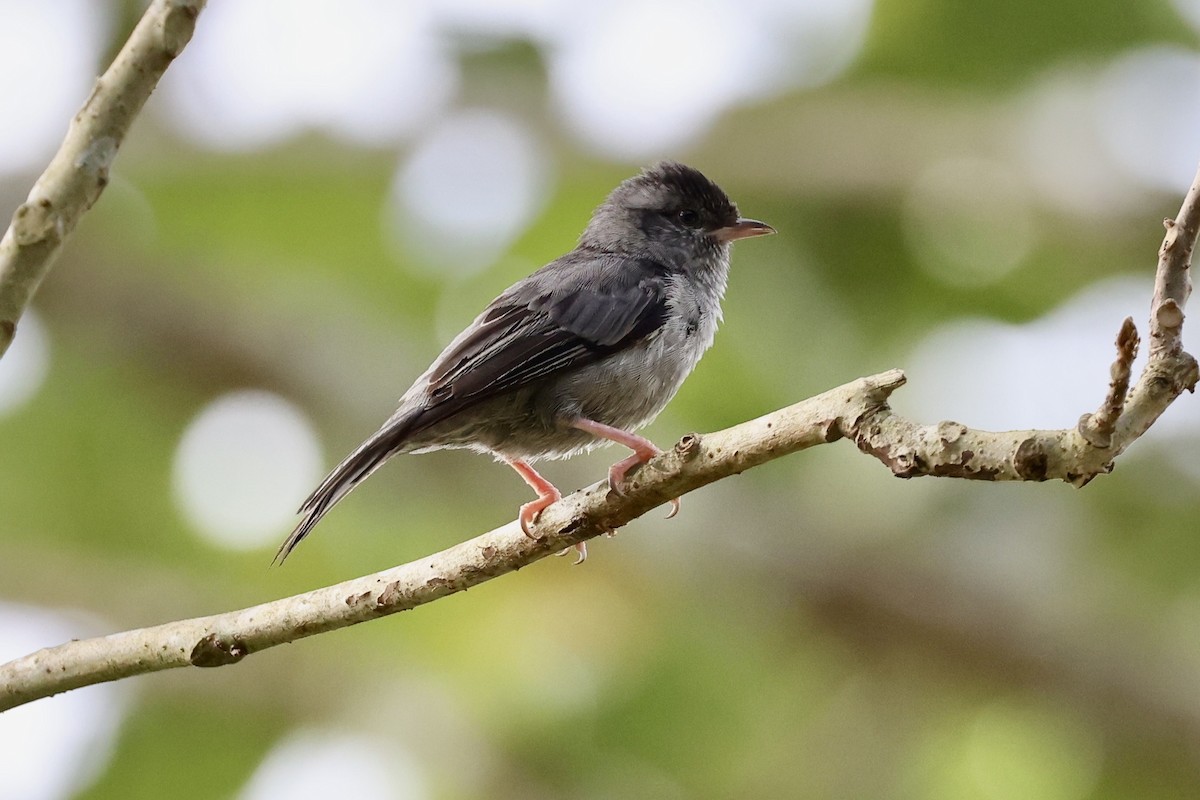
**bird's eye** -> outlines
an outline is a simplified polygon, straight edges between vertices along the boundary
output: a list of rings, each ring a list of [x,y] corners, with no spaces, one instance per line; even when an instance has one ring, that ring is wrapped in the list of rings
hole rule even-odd
[[[696,228],[700,226],[700,216],[694,209],[683,209],[675,213],[676,221],[685,226],[691,228]]]

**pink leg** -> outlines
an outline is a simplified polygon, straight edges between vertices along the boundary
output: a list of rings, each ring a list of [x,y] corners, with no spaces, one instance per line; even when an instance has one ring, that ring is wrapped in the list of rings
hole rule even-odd
[[[597,436],[620,444],[634,451],[632,455],[612,465],[609,471],[609,484],[611,489],[621,495],[626,473],[634,467],[645,463],[664,452],[649,440],[636,434],[585,418],[579,418],[571,422],[572,426]],[[667,518],[675,517],[680,508],[680,500],[676,498],[671,501],[672,509]]]
[[[537,538],[530,531],[530,526],[545,508],[561,499],[562,495],[557,488],[544,478],[529,465],[520,459],[504,459],[538,495],[537,499],[521,505],[518,517],[522,531],[530,538]]]

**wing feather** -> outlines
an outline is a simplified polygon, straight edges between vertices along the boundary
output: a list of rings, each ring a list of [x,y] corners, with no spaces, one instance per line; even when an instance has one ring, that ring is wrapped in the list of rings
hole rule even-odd
[[[494,301],[471,329],[441,355],[429,373],[429,405],[422,415],[420,426],[434,423],[480,401],[569,369],[593,362],[657,331],[666,315],[666,284],[669,271],[658,262],[591,253],[584,259],[576,252],[551,264]],[[600,257],[609,260],[601,270],[595,262]],[[608,277],[607,282],[594,279],[597,273]]]

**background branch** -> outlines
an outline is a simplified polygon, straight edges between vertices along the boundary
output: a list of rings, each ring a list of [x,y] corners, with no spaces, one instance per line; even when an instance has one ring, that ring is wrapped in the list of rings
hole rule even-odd
[[[191,39],[197,17],[207,0],[154,0],[106,72],[99,78],[87,100],[72,121],[61,147],[17,211],[0,243],[0,358],[9,349],[21,316],[64,243],[86,211],[94,204],[108,183],[108,172],[127,131],[169,65]]]

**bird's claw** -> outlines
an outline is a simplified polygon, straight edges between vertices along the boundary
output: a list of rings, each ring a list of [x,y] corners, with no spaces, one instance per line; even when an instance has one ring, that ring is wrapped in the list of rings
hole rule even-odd
[[[535,523],[544,509],[562,497],[556,494],[543,496],[521,505],[518,517],[521,529],[525,536],[535,540],[539,538],[531,532],[530,526]]]
[[[578,554],[578,559],[572,564],[575,566],[582,564],[587,558],[587,551],[586,542],[578,542],[571,548],[565,548],[555,554],[558,557],[563,557],[567,555],[571,549],[575,549]]]
[[[633,465],[620,462],[611,469],[609,475],[609,487],[612,492],[621,498],[627,494],[624,486],[626,473]],[[681,498],[674,498],[670,500],[671,509],[665,519],[672,519],[678,514],[681,508]],[[638,462],[636,466],[641,466],[647,462]]]
[[[674,498],[669,501],[671,506],[670,512],[666,515],[665,519],[672,519],[678,514],[681,508],[681,502],[680,498]]]

